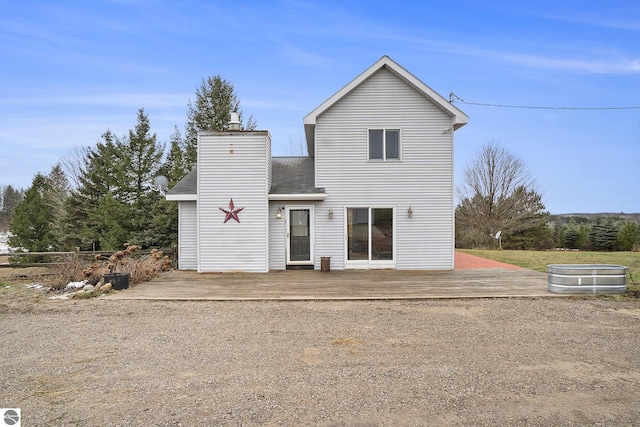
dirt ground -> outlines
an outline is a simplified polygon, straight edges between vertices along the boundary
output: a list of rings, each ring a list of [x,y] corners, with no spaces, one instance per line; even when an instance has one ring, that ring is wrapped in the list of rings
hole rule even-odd
[[[20,284],[0,289],[0,407],[22,409],[23,426],[197,426],[207,425],[434,426],[640,426],[640,304],[633,302],[564,298],[372,301],[260,302],[170,302],[91,300],[50,300]]]

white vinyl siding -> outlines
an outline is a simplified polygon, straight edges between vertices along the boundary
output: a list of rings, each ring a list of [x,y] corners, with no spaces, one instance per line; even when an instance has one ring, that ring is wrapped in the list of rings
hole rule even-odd
[[[269,268],[272,270],[286,270],[286,225],[284,207],[285,203],[279,201],[277,202],[272,202],[269,211],[270,228],[269,233]],[[278,209],[282,208],[281,218],[277,218]]]
[[[178,249],[178,269],[185,270],[197,270],[197,213],[195,201],[184,201],[178,203],[178,220],[179,224]]]
[[[345,208],[357,206],[382,206],[395,208],[396,231],[395,250],[396,269],[453,269],[453,134],[446,130],[452,126],[452,117],[395,75],[382,68],[317,118],[315,133],[316,187],[324,187],[328,196],[322,206],[323,211],[333,208],[334,218],[330,219],[323,213],[316,213],[316,266],[320,266],[319,257],[332,256],[332,269],[345,268],[345,247],[344,216]],[[385,162],[368,161],[368,129],[401,129],[401,161]],[[410,206],[413,213],[412,218],[407,214]]]
[[[255,132],[207,132],[199,134],[198,149],[198,271],[203,272],[241,271],[254,272],[268,272],[268,249],[269,241],[268,206],[270,138],[267,132],[257,131]],[[225,215],[219,208],[228,209],[231,198],[236,208],[245,208],[238,214],[240,223],[232,219],[224,223]]]

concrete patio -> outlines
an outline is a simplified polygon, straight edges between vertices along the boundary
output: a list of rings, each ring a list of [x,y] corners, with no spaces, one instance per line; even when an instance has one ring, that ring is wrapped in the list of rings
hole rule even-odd
[[[434,272],[383,270],[353,270],[325,272],[298,270],[263,273],[216,273],[202,274],[192,271],[172,271],[146,283],[139,284],[105,297],[112,300],[205,300],[214,301],[243,300],[368,300],[393,299],[497,298],[526,297],[556,297],[561,295],[548,292],[547,274],[520,268],[481,268],[473,269]]]

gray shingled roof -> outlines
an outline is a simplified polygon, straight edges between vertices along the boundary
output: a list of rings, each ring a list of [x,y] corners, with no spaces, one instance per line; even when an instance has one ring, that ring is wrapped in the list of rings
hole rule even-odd
[[[270,194],[289,194],[312,193],[324,193],[324,189],[315,187],[315,176],[314,159],[310,157],[272,157],[272,185]]]
[[[324,189],[315,187],[314,164],[314,159],[310,157],[272,157],[272,186],[269,194],[297,194],[324,193]],[[166,193],[172,195],[184,194],[193,195],[197,194],[197,168],[195,167],[189,173],[172,188]]]
[[[197,167],[194,168],[166,193],[172,195],[183,194],[188,194],[193,195],[197,194]]]

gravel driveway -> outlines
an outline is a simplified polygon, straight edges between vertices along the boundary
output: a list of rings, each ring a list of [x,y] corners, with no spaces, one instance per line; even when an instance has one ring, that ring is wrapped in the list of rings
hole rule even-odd
[[[640,426],[640,304],[590,299],[542,298],[536,299],[502,299],[334,302],[164,302],[89,300],[75,301],[0,301],[0,406],[22,408],[23,426],[189,426],[238,425],[400,426],[407,425],[450,426],[597,426]]]

